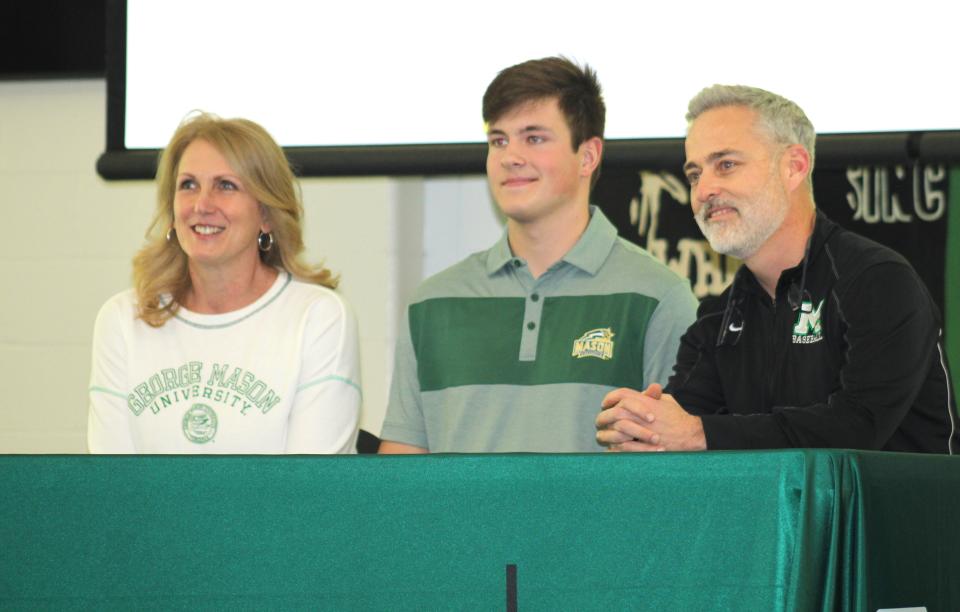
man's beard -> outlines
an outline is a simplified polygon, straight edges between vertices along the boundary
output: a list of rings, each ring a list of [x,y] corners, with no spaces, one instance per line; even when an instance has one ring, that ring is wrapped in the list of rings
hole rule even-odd
[[[790,205],[785,193],[776,193],[776,189],[768,189],[753,199],[742,203],[730,200],[712,199],[705,203],[695,217],[697,223],[714,251],[744,260],[752,256],[773,234],[783,223]],[[711,210],[722,206],[735,208],[733,215],[722,221],[707,221],[707,216]]]

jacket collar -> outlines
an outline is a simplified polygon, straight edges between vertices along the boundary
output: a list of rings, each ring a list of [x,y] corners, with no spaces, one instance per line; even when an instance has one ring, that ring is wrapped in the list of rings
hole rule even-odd
[[[833,233],[841,229],[839,225],[830,220],[820,209],[816,209],[814,227],[805,255],[808,269],[813,266],[821,255],[826,243]],[[738,291],[742,289],[760,295],[766,295],[766,291],[761,287],[753,274],[744,264],[737,272]],[[803,269],[804,262],[802,259],[797,265],[781,272],[777,288],[777,295],[781,295],[781,289],[788,286],[793,282],[800,283]]]

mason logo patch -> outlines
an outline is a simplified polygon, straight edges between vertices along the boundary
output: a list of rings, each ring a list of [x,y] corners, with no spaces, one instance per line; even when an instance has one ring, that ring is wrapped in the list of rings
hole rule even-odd
[[[825,300],[821,300],[815,310],[811,301],[804,300],[801,305],[793,330],[792,342],[795,344],[811,344],[823,340],[821,320],[821,310]]]
[[[212,440],[216,434],[218,422],[217,416],[214,410],[209,406],[197,403],[192,406],[184,415],[182,422],[183,433],[189,441],[198,444],[204,444]]]
[[[612,339],[614,335],[611,328],[598,328],[585,333],[579,338],[574,341],[573,346],[572,356],[577,358],[592,357],[604,360],[612,359],[614,347],[614,343]]]

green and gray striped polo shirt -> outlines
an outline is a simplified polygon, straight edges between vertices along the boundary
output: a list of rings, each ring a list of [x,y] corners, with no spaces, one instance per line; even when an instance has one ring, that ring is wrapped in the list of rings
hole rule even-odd
[[[641,248],[617,236],[616,230],[600,210],[592,207],[590,223],[578,242],[563,258],[535,280],[523,260],[512,255],[506,235],[488,251],[477,253],[423,282],[408,310],[408,324],[398,340],[394,377],[381,438],[426,448],[433,452],[590,452],[602,450],[595,440],[594,421],[605,393],[620,386],[642,389],[652,382],[666,383],[675,361],[680,337],[694,320],[697,303],[687,283]]]

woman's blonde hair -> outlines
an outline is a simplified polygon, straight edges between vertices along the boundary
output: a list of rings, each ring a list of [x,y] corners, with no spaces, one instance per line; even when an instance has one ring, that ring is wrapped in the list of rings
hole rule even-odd
[[[204,140],[216,148],[226,159],[251,195],[262,205],[273,236],[273,247],[260,253],[261,260],[268,265],[282,268],[296,278],[335,289],[337,281],[325,267],[308,265],[302,258],[303,245],[302,230],[303,205],[301,191],[282,149],[260,125],[245,119],[222,119],[209,113],[199,113],[183,120],[160,157],[157,175],[157,209],[146,234],[147,243],[133,258],[133,280],[138,299],[138,317],[153,327],[159,327],[176,314],[191,285],[186,256],[177,239],[166,240],[174,218],[174,200],[179,163],[187,146],[195,140]]]

